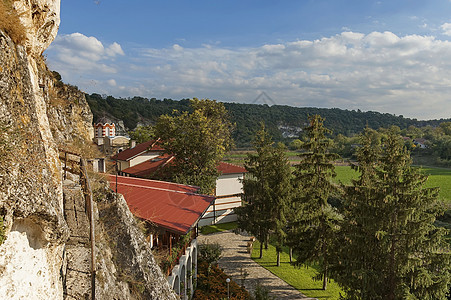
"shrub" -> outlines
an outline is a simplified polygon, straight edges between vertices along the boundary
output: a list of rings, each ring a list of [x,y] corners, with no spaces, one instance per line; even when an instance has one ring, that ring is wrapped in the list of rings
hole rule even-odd
[[[269,295],[270,291],[267,287],[266,287],[262,285],[258,282],[255,290],[253,296],[251,296],[251,299],[254,300],[274,300],[275,298]]]
[[[204,261],[209,265],[213,264],[211,263],[216,263],[221,257],[221,256],[223,249],[221,245],[217,243],[213,243],[211,244],[205,243],[207,244],[200,244],[198,248],[199,248],[198,258],[200,261]]]
[[[25,33],[25,29],[20,21],[19,16],[12,6],[12,1],[8,0],[0,0],[0,29],[6,32],[16,44],[21,44],[25,41],[26,37]]]
[[[228,275],[223,272],[223,270],[216,265],[209,266],[206,261],[199,261],[198,267],[197,288],[192,298],[197,300],[218,299],[227,299],[227,286],[226,279],[229,278]],[[230,299],[239,300],[250,299],[250,295],[247,291],[232,280],[230,280],[229,287]]]

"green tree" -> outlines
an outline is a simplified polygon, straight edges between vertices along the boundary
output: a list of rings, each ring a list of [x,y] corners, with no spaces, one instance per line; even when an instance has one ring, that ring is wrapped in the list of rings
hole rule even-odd
[[[260,258],[262,257],[263,244],[268,243],[269,233],[273,232],[276,240],[277,258],[277,265],[280,265],[280,254],[285,239],[286,213],[291,194],[291,172],[289,163],[285,153],[285,148],[281,146],[274,147],[272,140],[264,126],[262,125],[254,140],[255,154],[249,154],[245,164],[246,169],[248,173],[243,183],[244,199],[245,205],[236,209],[239,227],[248,231],[255,235],[260,242]]]
[[[233,125],[229,120],[227,112],[222,103],[206,99],[200,100],[195,98],[190,101],[191,112],[186,111],[182,112],[174,111],[172,115],[164,115],[159,118],[155,128],[155,135],[163,141],[162,146],[167,153],[174,154],[175,157],[173,163],[169,166],[169,177],[179,183],[195,185],[201,187],[200,192],[210,194],[214,191],[217,178],[219,174],[217,170],[217,166],[226,152],[232,147],[233,142],[231,136]]]
[[[344,299],[445,299],[450,283],[450,249],[444,239],[446,229],[434,227],[435,218],[442,210],[437,201],[438,189],[424,187],[427,177],[419,170],[410,166],[411,162],[409,153],[403,145],[403,141],[396,131],[389,131],[381,143],[380,135],[367,128],[361,136],[362,147],[357,150],[358,166],[361,176],[350,186],[345,188],[344,217],[341,230],[343,238],[338,249],[337,272],[335,278],[345,290]]]
[[[327,289],[328,271],[330,261],[333,256],[333,243],[338,229],[337,222],[339,216],[335,210],[327,201],[334,188],[330,180],[336,175],[332,161],[338,158],[337,154],[328,152],[332,141],[324,136],[330,131],[324,127],[322,118],[317,114],[309,118],[310,126],[306,128],[307,138],[303,146],[304,152],[299,155],[301,161],[296,165],[294,186],[296,191],[294,198],[294,218],[291,222],[289,238],[289,245],[293,248],[293,252],[297,254],[296,265],[312,262],[319,262],[320,270],[319,275],[323,280],[323,289]]]
[[[152,140],[155,136],[154,128],[150,125],[146,126],[139,126],[134,130],[129,133],[131,139],[136,141],[138,144],[146,142]]]

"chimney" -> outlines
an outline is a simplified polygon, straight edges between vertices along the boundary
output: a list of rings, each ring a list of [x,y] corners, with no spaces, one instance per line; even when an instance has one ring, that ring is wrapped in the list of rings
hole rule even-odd
[[[131,140],[130,142],[131,144],[131,148],[134,148],[136,145],[136,141],[135,140]]]

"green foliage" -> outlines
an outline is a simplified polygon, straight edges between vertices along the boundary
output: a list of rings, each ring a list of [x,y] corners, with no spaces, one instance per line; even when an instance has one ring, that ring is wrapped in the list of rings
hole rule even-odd
[[[269,232],[273,231],[277,238],[279,248],[285,241],[286,211],[291,197],[291,171],[290,166],[284,152],[284,148],[279,147],[273,147],[273,142],[268,133],[262,124],[260,129],[257,133],[254,143],[256,153],[249,153],[248,158],[245,163],[245,167],[248,172],[246,179],[243,182],[244,197],[245,205],[235,209],[238,219],[239,228],[246,230],[254,235],[263,243],[268,241]]]
[[[212,194],[216,185],[216,180],[219,175],[217,170],[217,166],[226,152],[232,147],[233,142],[231,136],[231,131],[233,126],[228,119],[227,112],[222,103],[206,99],[200,100],[195,98],[190,101],[190,105],[192,112],[185,111],[181,112],[174,111],[173,115],[164,115],[160,117],[156,125],[155,130],[156,136],[163,141],[162,146],[167,153],[174,154],[175,157],[172,164],[168,166],[171,179],[179,183],[195,185],[201,187],[200,192],[206,194]]]
[[[220,258],[223,250],[220,244],[216,243],[210,244],[199,244],[198,261],[198,267],[197,288],[193,296],[193,299],[200,299],[204,300],[215,299],[227,299],[227,286],[226,279],[230,278],[217,266],[217,262]],[[249,299],[250,297],[247,291],[232,280],[231,280],[229,284],[230,299]]]
[[[290,149],[295,150],[301,149],[302,147],[303,142],[299,139],[295,139],[292,141],[291,142],[289,146]]]
[[[424,187],[427,177],[417,169],[410,167],[410,157],[404,146],[404,142],[395,131],[389,131],[384,138],[367,128],[361,138],[362,147],[357,150],[359,179],[354,181],[352,186],[344,187],[346,194],[344,205],[344,220],[342,224],[342,239],[338,248],[338,259],[335,279],[342,285],[347,293],[344,299],[444,299],[450,283],[451,259],[450,249],[444,239],[446,230],[434,226],[435,217],[443,210],[437,202],[438,189]]]
[[[396,125],[405,130],[410,127],[409,135],[419,137],[411,126],[418,128],[429,125],[432,130],[445,120],[418,121],[414,119],[409,119],[385,113],[353,111],[348,110],[302,107],[304,108],[276,105],[271,106],[265,105],[230,103],[223,103],[231,118],[237,124],[232,136],[238,147],[250,147],[261,122],[265,123],[268,131],[276,142],[281,141],[289,143],[291,139],[284,138],[278,127],[281,124],[294,127],[302,126],[308,122],[308,116],[318,114],[326,118],[325,125],[329,128],[333,128],[336,135],[341,134],[347,137],[353,136],[361,132],[366,125],[374,129]],[[86,97],[96,119],[102,116],[109,115],[124,121],[126,127],[132,130],[140,119],[147,123],[155,123],[160,115],[169,114],[174,110],[183,111],[189,110],[189,100],[185,99],[176,101],[170,99],[158,100],[154,98],[148,99],[140,97],[135,97],[127,99],[118,99],[111,96],[103,97],[97,94],[91,94]]]
[[[309,262],[319,262],[323,279],[323,288],[326,289],[329,264],[334,255],[334,243],[338,226],[339,216],[333,207],[328,203],[328,199],[334,189],[331,179],[336,176],[332,161],[338,158],[337,154],[327,152],[331,145],[331,140],[325,137],[328,131],[323,124],[323,120],[319,115],[310,117],[310,126],[306,128],[307,138],[303,146],[304,152],[298,155],[302,159],[295,169],[295,184],[296,194],[294,198],[290,225],[288,242],[297,256],[296,264],[300,265]]]
[[[203,261],[207,263],[209,265],[216,263],[221,257],[223,249],[221,245],[217,243],[211,243],[213,244],[205,243],[203,244],[199,244],[199,246],[198,259]]]
[[[189,233],[187,234],[182,236],[181,235],[179,240],[177,243],[172,249],[168,256],[165,257],[161,262],[161,267],[163,272],[165,273],[174,265],[178,258],[178,256],[183,248],[183,247],[187,245],[190,240],[191,234]]]
[[[258,281],[253,294],[251,297],[252,300],[275,300],[275,297],[272,297],[270,294],[270,290],[266,287],[260,284]]]
[[[155,135],[154,129],[152,126],[148,125],[149,126],[140,126],[136,127],[136,129],[130,132],[129,135],[131,139],[136,141],[137,144],[143,143],[151,140],[154,139]]]
[[[226,279],[230,277],[221,270],[217,265],[209,266],[205,261],[199,260],[198,269],[197,288],[193,296],[193,300],[227,299],[227,286]],[[229,283],[229,287],[230,299],[237,300],[241,300],[250,299],[249,293],[243,288],[238,285],[235,281],[231,280]]]

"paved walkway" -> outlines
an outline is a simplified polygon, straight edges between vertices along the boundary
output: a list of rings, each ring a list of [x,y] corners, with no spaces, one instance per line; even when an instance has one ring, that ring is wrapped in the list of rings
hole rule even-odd
[[[207,235],[201,235],[197,238],[199,243],[219,243],[224,247],[223,256],[219,261],[219,266],[237,283],[241,285],[242,279],[240,272],[241,267],[249,274],[244,282],[245,288],[252,293],[255,289],[257,282],[270,289],[271,295],[277,299],[315,299],[313,298],[308,298],[288,284],[252,260],[246,250],[247,243],[249,240],[249,236],[239,235],[235,234],[229,231]]]

